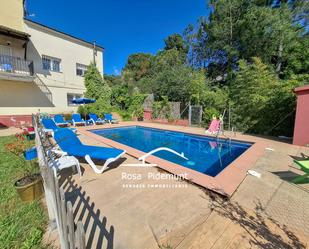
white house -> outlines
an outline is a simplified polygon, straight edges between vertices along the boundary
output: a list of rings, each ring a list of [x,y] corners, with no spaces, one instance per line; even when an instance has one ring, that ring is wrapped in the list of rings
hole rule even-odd
[[[84,80],[83,76],[90,62],[94,60],[99,70],[103,74],[103,48],[90,42],[78,38],[63,32],[29,20],[24,19],[23,5],[25,1],[19,0],[0,0],[0,5],[4,7],[0,9],[0,124],[8,126],[13,124],[12,120],[29,120],[32,113],[42,112],[55,113],[67,113],[76,111],[77,107],[71,103],[72,99],[83,95],[85,91]]]

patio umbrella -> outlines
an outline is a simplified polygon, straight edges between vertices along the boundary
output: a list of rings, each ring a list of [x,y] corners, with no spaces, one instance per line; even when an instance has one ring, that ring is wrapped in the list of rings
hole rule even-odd
[[[94,99],[87,98],[81,97],[83,98],[77,98],[72,100],[72,103],[77,104],[83,105],[85,104],[94,103],[97,101]],[[86,114],[84,114],[85,122],[86,120]]]
[[[85,104],[94,103],[97,101],[95,99],[85,98],[84,97],[80,98],[74,99],[73,98],[72,103],[77,104],[83,104],[81,105]]]

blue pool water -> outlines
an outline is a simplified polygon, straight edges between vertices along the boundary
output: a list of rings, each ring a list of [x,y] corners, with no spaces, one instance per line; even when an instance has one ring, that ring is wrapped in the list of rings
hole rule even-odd
[[[215,176],[234,160],[247,150],[252,144],[247,143],[223,140],[218,140],[215,138],[189,134],[180,132],[174,132],[165,130],[135,126],[126,127],[96,130],[92,130],[93,133],[137,149],[146,153],[159,147],[168,147],[180,153],[182,152],[190,160],[186,160],[167,151],[160,151],[154,154],[156,156],[169,161],[211,176]]]

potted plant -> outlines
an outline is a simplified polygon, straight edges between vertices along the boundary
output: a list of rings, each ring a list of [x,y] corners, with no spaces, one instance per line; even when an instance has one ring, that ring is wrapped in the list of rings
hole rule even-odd
[[[33,143],[25,138],[25,133],[19,133],[21,134],[16,134],[14,142],[5,145],[6,150],[10,152],[15,155],[17,160],[22,160],[23,172],[23,177],[17,180],[14,185],[22,201],[32,201],[39,198],[43,195],[43,188],[41,175],[38,173],[33,173],[38,165],[31,160],[37,157],[35,147],[31,147]],[[26,162],[22,159],[22,155],[24,155]]]
[[[34,140],[35,138],[35,134],[34,127],[30,126],[25,127],[23,129],[23,133],[27,138],[29,140]]]

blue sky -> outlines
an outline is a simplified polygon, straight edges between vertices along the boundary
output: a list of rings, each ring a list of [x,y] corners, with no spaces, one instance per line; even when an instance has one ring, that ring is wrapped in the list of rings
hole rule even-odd
[[[102,0],[89,0],[85,1],[79,0],[72,1],[56,0],[51,1],[43,0],[28,0],[27,9],[30,14],[27,18],[59,30],[89,41],[95,41],[106,49],[104,56],[105,73],[110,74],[118,73],[125,64],[127,59],[130,54],[140,52],[155,53],[164,46],[164,38],[173,33],[181,33],[186,28],[188,24],[195,24],[198,18],[207,15],[206,0]]]

